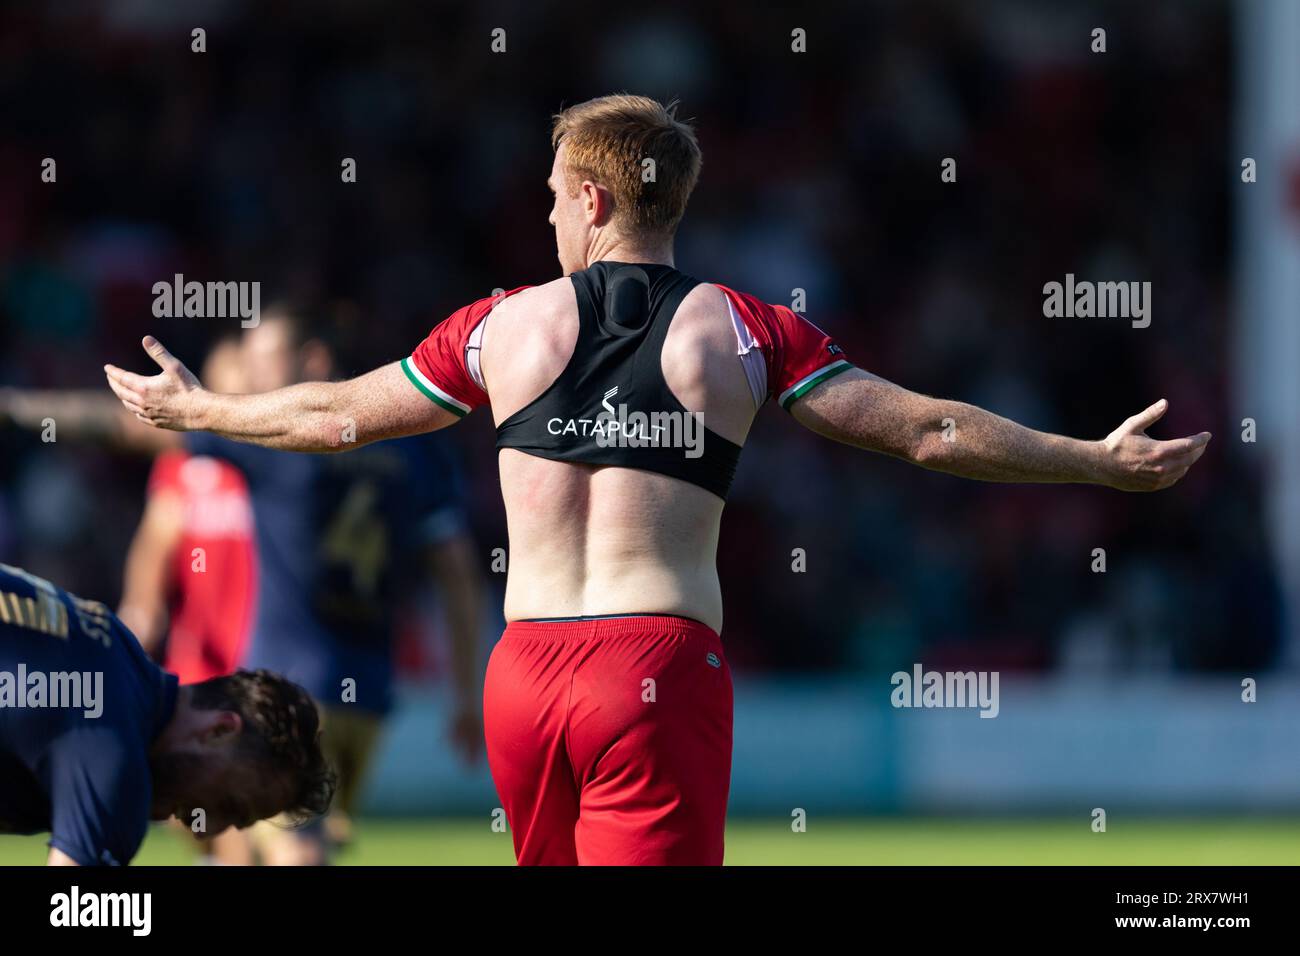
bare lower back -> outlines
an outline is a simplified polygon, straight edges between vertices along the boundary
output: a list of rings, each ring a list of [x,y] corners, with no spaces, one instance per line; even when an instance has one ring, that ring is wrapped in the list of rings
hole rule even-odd
[[[723,503],[719,498],[695,486],[649,472],[548,461],[505,448],[498,455],[510,540],[509,569],[505,606],[506,620],[628,613],[672,613],[694,618],[720,632],[722,624],[721,598],[715,566],[718,530]]]

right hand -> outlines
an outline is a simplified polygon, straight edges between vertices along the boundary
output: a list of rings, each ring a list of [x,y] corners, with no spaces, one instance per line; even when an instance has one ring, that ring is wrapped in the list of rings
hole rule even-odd
[[[1161,418],[1168,408],[1168,401],[1161,399],[1140,413],[1129,418],[1100,443],[1103,449],[1103,484],[1118,490],[1144,492],[1168,488],[1182,478],[1203,453],[1212,435],[1207,431],[1188,437],[1165,441],[1149,438],[1144,431]]]
[[[182,431],[196,427],[197,402],[205,393],[196,377],[157,340],[147,335],[142,342],[144,348],[162,370],[160,374],[148,377],[129,372],[111,365],[104,366],[110,387],[126,408],[140,420],[156,427]]]

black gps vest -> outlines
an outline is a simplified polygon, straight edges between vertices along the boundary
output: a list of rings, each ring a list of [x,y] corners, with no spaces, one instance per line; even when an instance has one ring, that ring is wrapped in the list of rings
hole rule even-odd
[[[552,460],[646,470],[690,482],[726,499],[742,448],[703,426],[703,413],[689,413],[670,391],[662,373],[661,352],[672,320],[681,302],[699,282],[667,265],[601,262],[571,276],[577,298],[579,330],[572,356],[562,373],[539,397],[501,423],[497,429],[497,448],[515,448],[531,455]]]

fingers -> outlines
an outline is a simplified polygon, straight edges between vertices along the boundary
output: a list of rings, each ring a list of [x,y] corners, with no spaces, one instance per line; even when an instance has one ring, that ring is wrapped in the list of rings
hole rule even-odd
[[[1159,442],[1157,447],[1156,458],[1161,459],[1170,459],[1190,454],[1198,450],[1203,450],[1212,436],[1207,432],[1202,432],[1194,436]]]
[[[164,371],[170,371],[179,363],[162,344],[159,340],[148,334],[142,340],[142,345],[145,350]]]
[[[104,365],[104,371],[110,387],[120,398],[124,393],[135,393],[141,383],[136,381],[139,377],[111,365]]]
[[[132,387],[128,382],[129,378],[137,380],[141,377],[125,372],[112,366],[105,366],[106,377],[110,388],[128,410],[138,415],[143,412],[143,395],[142,390]]]
[[[1195,442],[1188,451],[1169,456],[1162,456],[1159,464],[1155,466],[1154,473],[1158,476],[1154,491],[1170,487],[1183,478],[1204,453],[1208,445],[1208,433],[1203,433],[1191,439],[1184,439],[1168,444],[1177,444],[1181,442]]]
[[[1160,419],[1168,408],[1168,402],[1164,399],[1160,399],[1141,412],[1127,419],[1121,427],[1122,432],[1140,433]]]
[[[147,388],[150,381],[149,377],[139,375],[111,365],[105,365],[104,370],[111,384],[115,382],[126,389],[142,394]]]
[[[1123,475],[1116,487],[1131,491],[1155,491],[1170,487],[1182,478],[1205,452],[1212,436],[1206,431],[1195,435],[1166,441],[1158,441],[1143,435],[1128,435],[1116,446],[1122,459],[1127,459],[1127,464],[1122,467]]]
[[[1208,444],[1208,440],[1195,444],[1182,451],[1170,452],[1160,451],[1153,459],[1166,473],[1180,470],[1184,471],[1192,466],[1204,453]]]

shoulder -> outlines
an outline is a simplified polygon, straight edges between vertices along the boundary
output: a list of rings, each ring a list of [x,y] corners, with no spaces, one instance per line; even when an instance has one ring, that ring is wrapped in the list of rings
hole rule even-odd
[[[484,347],[494,352],[503,351],[499,346],[506,344],[512,353],[515,347],[525,343],[534,348],[548,344],[560,346],[566,343],[571,349],[577,321],[576,296],[571,279],[566,276],[537,286],[529,287],[500,301],[491,311],[490,320],[485,326]]]
[[[726,298],[741,341],[742,353],[754,348],[764,356],[766,370],[766,386],[785,408],[822,382],[851,368],[842,348],[820,327],[788,306],[766,303],[754,296],[719,285]]]
[[[678,314],[696,320],[715,319],[728,316],[728,307],[726,295],[721,286],[701,280],[684,298],[678,310]]]
[[[773,344],[780,339],[783,327],[796,317],[788,308],[765,302],[753,295],[736,290],[721,284],[715,284],[725,301],[730,315],[738,322],[749,329],[761,345]]]
[[[574,312],[576,297],[571,279],[566,276],[541,285],[527,287],[500,300],[491,311],[492,324],[512,329],[541,324],[556,320]]]
[[[685,296],[672,319],[672,323],[665,345],[665,351],[676,357],[685,351],[711,348],[715,346],[731,356],[736,353],[736,331],[732,323],[726,297],[719,287],[707,282],[700,282]]]

